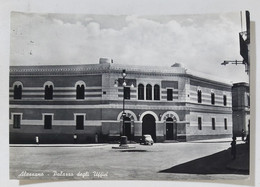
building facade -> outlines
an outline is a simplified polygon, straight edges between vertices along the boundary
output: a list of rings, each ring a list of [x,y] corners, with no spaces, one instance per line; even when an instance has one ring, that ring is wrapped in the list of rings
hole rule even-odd
[[[150,134],[156,142],[175,141],[188,141],[200,139],[232,137],[232,103],[231,84],[221,82],[200,77],[187,72],[186,69],[177,64],[170,67],[158,67],[123,65],[112,63],[108,60],[102,58],[99,64],[83,65],[47,66],[10,66],[10,143],[34,143],[37,137],[39,143],[73,143],[106,142],[117,140],[124,134],[130,140],[138,142],[143,134]],[[122,116],[124,99],[125,112],[124,125]],[[122,73],[126,69],[125,83],[123,82]]]
[[[249,133],[250,119],[250,99],[249,88],[249,84],[247,83],[241,82],[243,83],[239,83],[233,84],[232,91],[232,95],[233,115],[233,135],[237,137],[240,137],[242,134],[242,130],[244,130],[246,135],[247,134]]]

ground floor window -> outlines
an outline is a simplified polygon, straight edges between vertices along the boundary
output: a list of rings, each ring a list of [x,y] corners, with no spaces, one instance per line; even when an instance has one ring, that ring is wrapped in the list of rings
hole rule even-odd
[[[227,119],[225,117],[224,122],[224,127],[226,131],[227,129]]]
[[[201,130],[202,130],[202,121],[201,117],[198,117],[198,129]]]
[[[13,128],[20,128],[21,124],[21,115],[20,114],[16,114],[14,115],[13,116]]]
[[[212,130],[215,130],[215,118],[212,118]]]
[[[84,128],[84,115],[77,115],[76,118],[76,129],[79,130],[83,130]]]
[[[44,129],[52,129],[52,115],[44,115]]]

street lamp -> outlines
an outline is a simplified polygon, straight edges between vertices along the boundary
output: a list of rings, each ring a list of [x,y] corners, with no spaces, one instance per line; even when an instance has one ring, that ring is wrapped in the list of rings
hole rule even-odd
[[[126,115],[125,108],[125,100],[126,98],[125,91],[127,84],[126,79],[127,73],[126,75],[126,71],[124,68],[122,71],[122,78],[123,94],[123,108],[122,112],[123,124],[123,137],[121,137],[121,144],[126,144],[127,142],[127,137],[125,135],[125,119]],[[121,82],[117,79],[116,81],[115,79],[115,85],[113,86],[118,87],[118,83]],[[134,85],[133,82],[130,87],[132,87],[133,89]]]
[[[125,115],[126,117],[125,108],[125,88],[127,84],[126,85],[125,77],[127,76],[126,71],[125,69],[122,70],[123,84],[122,82],[123,88],[123,109],[122,113],[123,121],[123,136],[125,136]],[[127,139],[126,140],[127,142]]]

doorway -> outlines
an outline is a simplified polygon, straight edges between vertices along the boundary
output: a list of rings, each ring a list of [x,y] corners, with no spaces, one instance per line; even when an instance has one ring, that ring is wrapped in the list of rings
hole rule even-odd
[[[129,117],[125,117],[124,123],[125,127],[124,126],[125,130],[124,128],[125,133],[124,131],[125,135],[126,137],[127,135],[128,140],[132,140],[131,129],[131,119]]]
[[[177,126],[176,122],[174,122],[172,118],[167,118],[166,121],[166,140],[177,140]]]
[[[142,127],[142,135],[147,134],[151,135],[155,143],[156,141],[156,129],[155,120],[154,116],[150,114],[146,114],[143,118]]]

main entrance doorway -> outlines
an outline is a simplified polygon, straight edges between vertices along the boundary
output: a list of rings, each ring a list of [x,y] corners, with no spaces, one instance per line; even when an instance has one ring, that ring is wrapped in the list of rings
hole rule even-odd
[[[131,119],[129,117],[125,117],[124,124],[125,122],[125,128],[124,126],[125,130],[124,128],[125,132],[125,136],[127,136],[128,140],[132,140],[131,129]]]
[[[166,121],[166,140],[177,140],[177,126],[176,122],[174,122],[172,118],[167,118]]]
[[[146,134],[150,134],[155,142],[156,142],[156,132],[155,117],[154,119],[153,115],[150,114],[146,114],[143,118],[142,127],[142,135]]]

